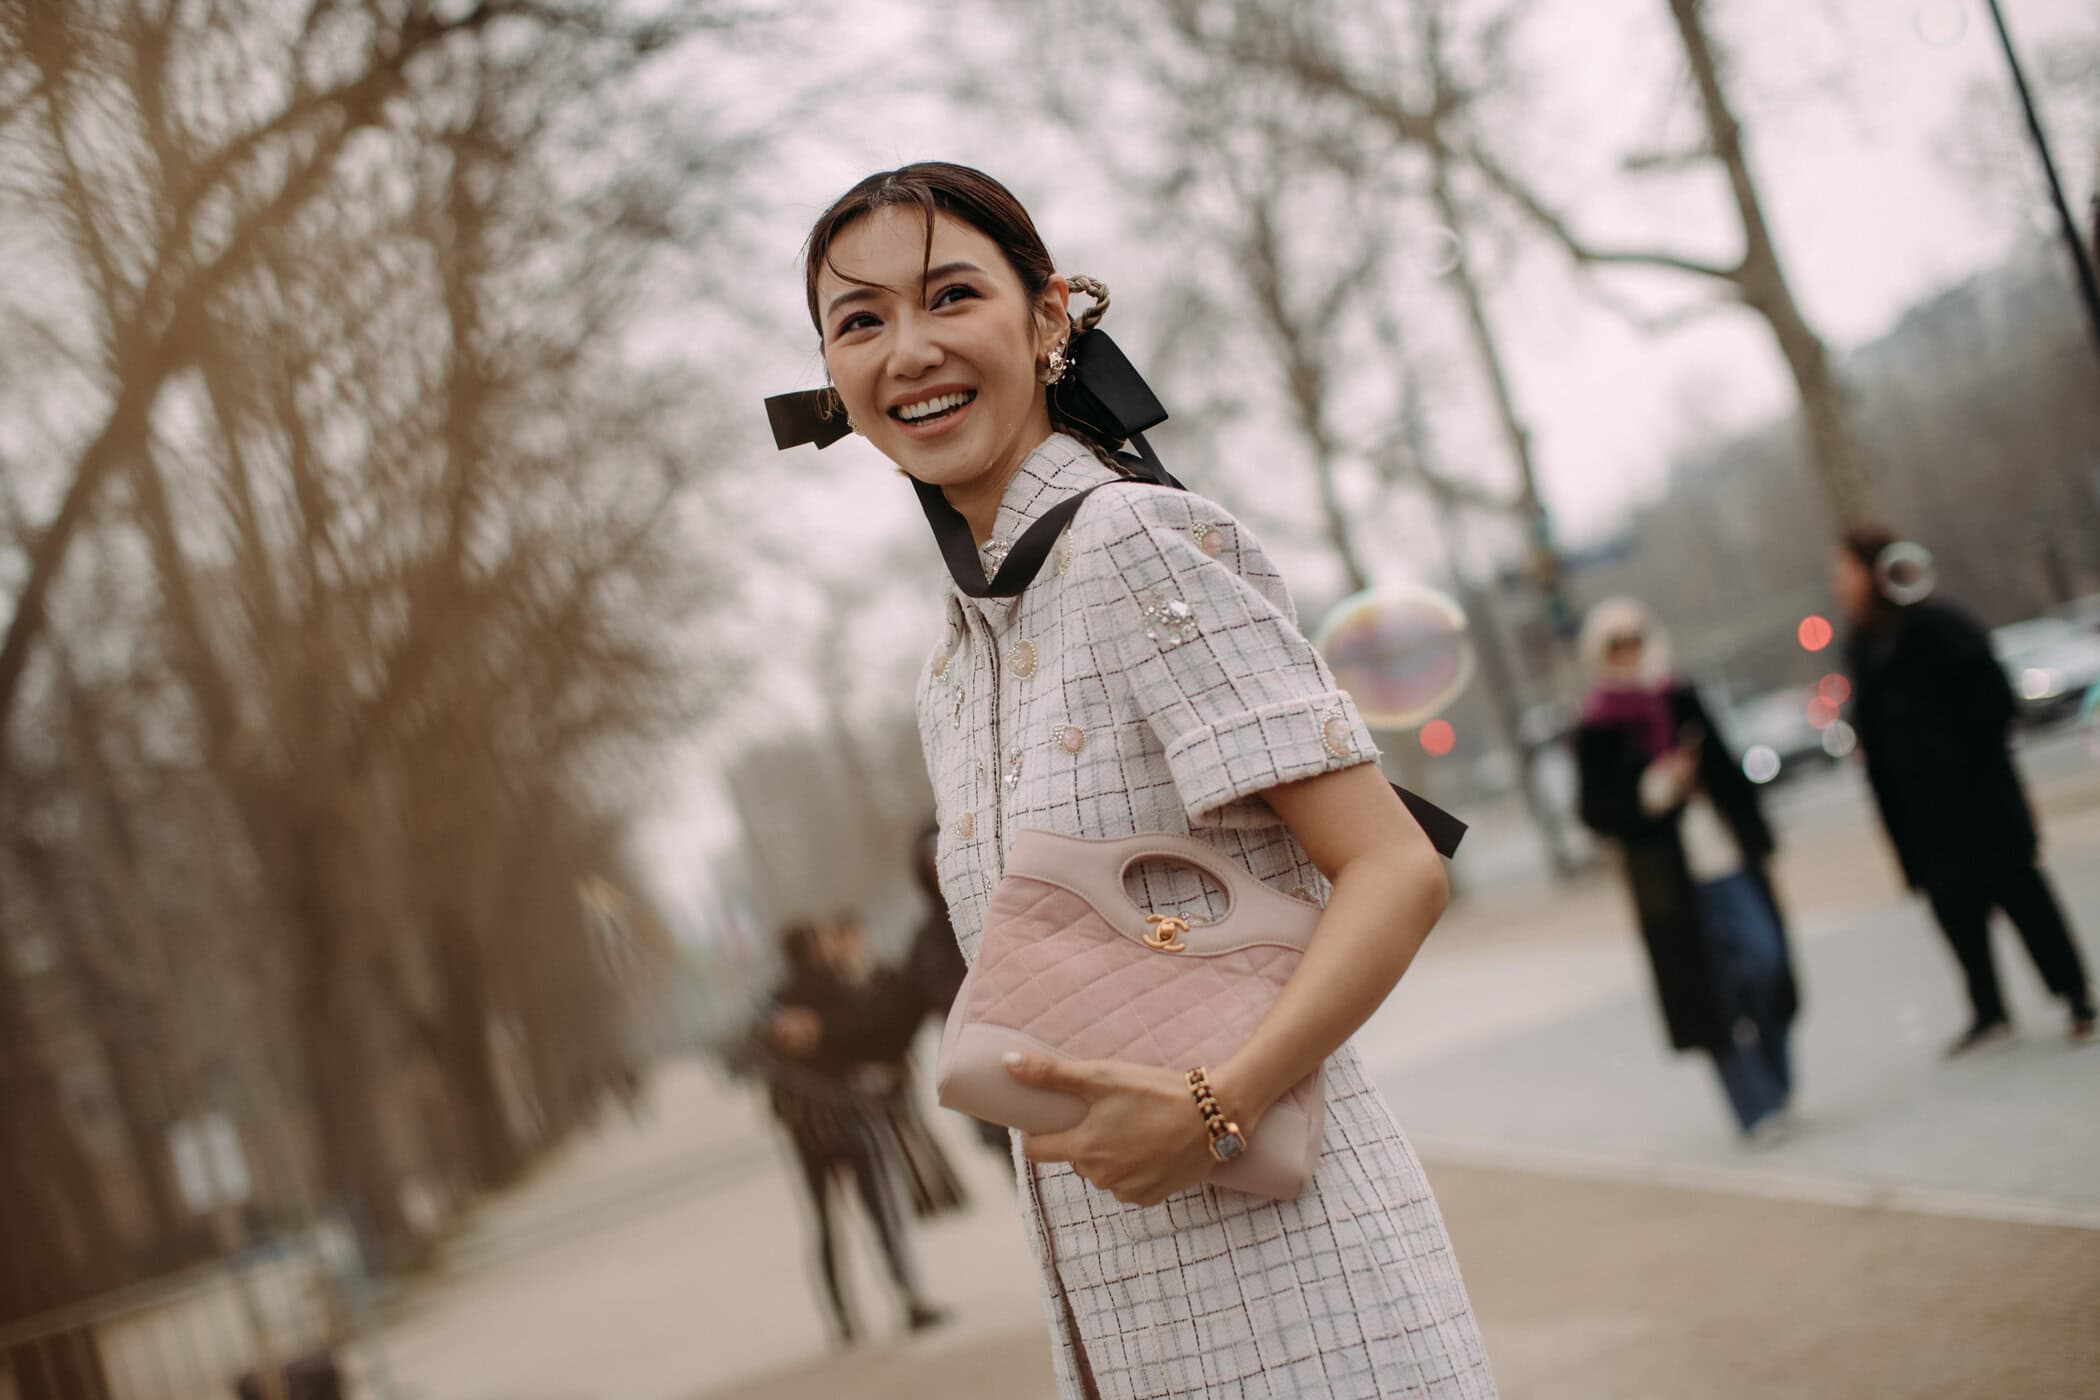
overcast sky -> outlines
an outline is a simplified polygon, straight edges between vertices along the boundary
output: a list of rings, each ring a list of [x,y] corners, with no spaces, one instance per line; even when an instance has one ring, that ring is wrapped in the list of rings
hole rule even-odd
[[[1950,156],[1973,143],[2026,160],[2017,125],[1978,144],[1953,135],[1973,84],[2004,81],[2004,64],[1980,0],[1724,0],[1714,6],[1731,55],[1734,94],[1790,279],[1810,318],[1838,350],[1875,337],[1917,299],[1994,264],[2047,223],[2029,171],[2007,171],[1994,198],[1957,173]],[[797,61],[770,55],[712,75],[762,107],[790,73],[834,95],[768,165],[764,221],[778,250],[745,270],[747,298],[780,305],[785,331],[776,341],[692,349],[745,392],[757,429],[760,394],[821,383],[821,366],[802,314],[797,246],[810,221],[836,194],[868,171],[929,157],[978,165],[1005,180],[1029,204],[1061,266],[1100,275],[1118,290],[1114,323],[1125,346],[1140,341],[1148,291],[1173,245],[1171,229],[1135,236],[1136,216],[1054,124],[961,107],[924,76],[988,50],[981,5],[855,0],[791,31]],[[1542,248],[1506,271],[1494,304],[1535,441],[1544,492],[1566,539],[1606,535],[1659,480],[1684,442],[1786,411],[1791,388],[1764,324],[1741,310],[1712,315],[1662,339],[1644,336],[1586,296],[1562,259]],[[1690,129],[1681,61],[1662,0],[1540,0],[1525,38],[1534,113],[1509,150],[1594,241],[1672,247],[1729,259],[1737,244],[1727,206],[1673,182],[1628,178],[1616,168],[1626,150]],[[847,656],[823,659],[821,674],[854,669],[875,686],[907,687],[935,620],[933,553],[908,492],[855,438],[823,453],[761,454],[721,505],[755,511],[778,539],[800,541],[835,579],[925,544],[923,570],[877,581],[893,598]],[[648,841],[674,889],[687,885],[692,851],[718,845],[728,826],[697,774]],[[791,722],[812,715],[810,658],[782,639],[758,675],[742,722]],[[2078,34],[2100,55],[2100,7],[2091,0],[2004,0],[2018,39],[2029,52]],[[2089,103],[2045,110],[2077,208],[2087,209],[2100,152]],[[820,593],[786,576],[758,590],[746,627],[792,640],[827,606]],[[1454,470],[1507,482],[1507,463],[1479,415],[1441,433]],[[1679,277],[1644,272],[1611,284],[1652,307],[1673,307],[1700,289]],[[1333,595],[1326,561],[1279,550],[1303,602]],[[1192,484],[1229,477],[1219,464],[1175,462]],[[1082,64],[1078,49],[1044,61]],[[891,90],[907,74],[918,90]]]

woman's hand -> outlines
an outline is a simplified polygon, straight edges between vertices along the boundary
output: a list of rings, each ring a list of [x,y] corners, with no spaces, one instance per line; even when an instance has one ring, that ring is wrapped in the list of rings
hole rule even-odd
[[[1077,1095],[1089,1104],[1085,1118],[1075,1127],[1056,1133],[1024,1136],[1024,1154],[1034,1162],[1069,1162],[1083,1179],[1130,1205],[1153,1205],[1202,1181],[1216,1163],[1209,1149],[1209,1135],[1182,1073],[1116,1061],[1060,1062],[1046,1057],[1022,1056],[1008,1062],[1008,1072],[1023,1084]],[[1220,1101],[1231,1115],[1238,1110],[1220,1089]],[[1236,1120],[1251,1139],[1252,1123],[1242,1116]]]
[[[1678,746],[1652,760],[1644,771],[1640,785],[1640,797],[1643,809],[1651,816],[1659,816],[1674,809],[1688,799],[1698,780],[1698,753],[1692,749]]]
[[[807,1058],[815,1052],[823,1039],[823,1023],[815,1011],[799,1006],[786,1006],[777,1011],[768,1024],[766,1034],[771,1045],[780,1052],[796,1058]]]

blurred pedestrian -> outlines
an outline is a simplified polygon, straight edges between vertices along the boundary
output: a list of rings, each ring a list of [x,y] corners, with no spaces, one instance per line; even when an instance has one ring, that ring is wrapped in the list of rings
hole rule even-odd
[[[1794,1079],[1787,1040],[1798,1002],[1785,930],[1768,871],[1775,844],[1755,790],[1714,725],[1696,690],[1671,672],[1665,636],[1645,607],[1629,599],[1614,599],[1594,607],[1586,618],[1579,645],[1592,681],[1576,736],[1582,821],[1617,845],[1672,1045],[1678,1049],[1709,1053],[1742,1132],[1747,1139],[1766,1140],[1783,1131]]]
[[[783,941],[789,972],[774,994],[771,1014],[760,1032],[762,1068],[770,1084],[772,1108],[787,1131],[801,1169],[816,1227],[820,1273],[840,1341],[853,1342],[857,1333],[839,1273],[838,1224],[832,1210],[832,1185],[848,1176],[875,1228],[889,1273],[904,1306],[907,1326],[916,1331],[942,1321],[947,1315],[924,1297],[909,1235],[903,1153],[882,1090],[864,1079],[870,1063],[859,1033],[867,1015],[866,1005],[841,966],[853,956],[850,944],[819,924],[807,921],[787,929]]]
[[[1269,1395],[1490,1400],[1495,1392],[1478,1329],[1424,1171],[1347,1039],[1388,995],[1443,909],[1449,889],[1435,847],[1378,771],[1371,733],[1296,625],[1287,591],[1252,533],[1219,504],[1167,485],[1162,467],[1140,480],[1115,452],[1150,395],[1106,339],[1085,340],[1107,305],[1105,287],[1059,275],[1026,209],[983,172],[931,161],[868,176],[822,214],[804,251],[808,306],[842,416],[911,479],[950,569],[945,636],[920,678],[919,729],[943,825],[939,873],[964,956],[976,956],[990,897],[1023,828],[1093,839],[1162,833],[1202,840],[1245,872],[1323,909],[1309,947],[1249,1038],[1213,1066],[1170,1066],[1019,1055],[1007,1068],[1018,1082],[1086,1100],[1075,1128],[1023,1137],[1022,1198],[1054,1325],[1059,1392],[1072,1400]],[[1211,1171],[1258,1139],[1268,1107],[1323,1066],[1325,1144],[1305,1190],[1283,1202],[1212,1186]],[[1144,907],[1163,918],[1215,921],[1226,912],[1216,889],[1190,868],[1157,865],[1132,871]],[[1068,306],[1075,285],[1094,299],[1082,320]]]
[[[2065,916],[2040,866],[2037,826],[2009,749],[2017,702],[1982,628],[1961,611],[1891,579],[1890,565],[1900,561],[1897,536],[1883,527],[1848,530],[1833,560],[1833,587],[1853,626],[1847,652],[1853,685],[1852,716],[1881,818],[1908,884],[1925,896],[1963,972],[1971,1005],[1971,1023],[1947,1048],[1954,1057],[2011,1036],[1990,944],[1992,911],[2001,909],[2014,924],[2048,990],[2066,1004],[2074,1043],[2095,1037],[2095,1011],[2086,973]]]
[[[912,1045],[927,1015],[947,1008],[934,1000],[943,995],[953,999],[944,963],[929,968],[922,934],[899,965],[882,969],[869,968],[862,924],[857,914],[845,910],[827,926],[832,968],[851,992],[824,1030],[852,1058],[851,1084],[870,1097],[887,1122],[892,1147],[909,1186],[914,1214],[925,1219],[966,1205],[966,1190],[920,1109],[911,1055]]]

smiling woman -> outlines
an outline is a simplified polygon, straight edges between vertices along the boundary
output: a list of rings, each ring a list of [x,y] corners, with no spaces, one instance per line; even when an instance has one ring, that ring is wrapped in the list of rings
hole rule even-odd
[[[849,195],[812,233],[808,287],[811,312],[822,335],[825,364],[853,427],[915,478],[942,488],[982,541],[989,536],[1000,493],[1023,458],[1053,430],[1039,365],[1061,350],[1069,333],[1067,280],[1055,274],[1047,257],[1011,259],[995,236],[916,198],[875,203],[883,195],[864,184],[861,200]],[[1002,192],[979,174],[972,202],[994,231],[1041,246],[1018,203],[1003,220],[989,216]]]
[[[1238,1048],[1209,1066],[1019,1057],[1008,1072],[1023,1085],[1085,1100],[1077,1126],[1020,1140],[1016,1166],[1054,1329],[1059,1386],[1066,1397],[1402,1396],[1473,1400],[1495,1395],[1478,1330],[1422,1167],[1346,1040],[1389,994],[1443,908],[1448,885],[1428,838],[1378,772],[1370,732],[1296,625],[1289,596],[1254,537],[1217,503],[1131,475],[1115,447],[1058,403],[1076,337],[1105,304],[1098,284],[1060,277],[1027,213],[997,181],[958,166],[925,163],[868,177],[827,211],[810,236],[807,303],[833,387],[853,426],[917,482],[954,576],[945,632],[920,680],[917,717],[939,813],[938,879],[964,957],[975,963],[991,899],[1023,830],[1095,839],[1161,835],[1198,840],[1249,878],[1322,908],[1303,955]],[[1269,1109],[1322,1070],[1325,1134],[1312,1175],[1293,1199],[1271,1200],[1217,1186],[1210,1173],[1233,1150],[1258,1150]],[[1134,865],[1123,886],[1157,925],[1191,931],[1224,917],[1220,890],[1192,867]],[[1063,1010],[1082,1014],[1117,995],[1095,969],[1058,966],[1087,985]],[[1077,343],[1079,388],[1102,364],[1092,339]],[[1075,285],[1096,299],[1083,322],[1067,310]]]

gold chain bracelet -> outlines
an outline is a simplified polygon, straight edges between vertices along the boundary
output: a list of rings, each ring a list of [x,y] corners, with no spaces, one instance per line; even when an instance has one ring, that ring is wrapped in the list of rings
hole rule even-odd
[[[1222,1163],[1231,1161],[1245,1152],[1248,1142],[1237,1124],[1227,1120],[1209,1084],[1205,1067],[1197,1066],[1187,1072],[1186,1081],[1209,1135],[1209,1148],[1214,1159]]]

